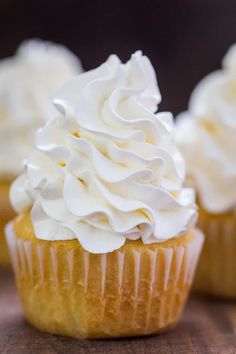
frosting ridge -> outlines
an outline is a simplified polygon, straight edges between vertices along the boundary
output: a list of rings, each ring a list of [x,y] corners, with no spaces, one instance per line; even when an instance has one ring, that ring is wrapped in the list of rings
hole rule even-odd
[[[193,190],[182,187],[185,176],[184,162],[173,141],[173,119],[169,112],[156,113],[161,97],[153,67],[148,58],[137,51],[126,64],[121,63],[118,57],[114,55],[110,56],[107,61],[98,68],[82,74],[69,81],[58,93],[54,102],[61,115],[47,123],[38,133],[35,140],[36,149],[27,160],[25,173],[15,181],[11,190],[11,199],[16,211],[21,212],[32,206],[32,219],[36,237],[53,240],[77,238],[85,249],[94,253],[110,252],[121,247],[127,239],[134,240],[142,237],[143,243],[161,242],[178,235],[194,225],[196,218]]]
[[[22,160],[28,155],[31,150],[32,144],[32,137],[35,131],[42,123],[55,116],[56,112],[55,108],[51,102],[56,92],[64,82],[71,78],[82,70],[79,60],[68,50],[64,46],[54,44],[50,42],[38,40],[29,40],[22,43],[19,47],[15,56],[0,61],[0,169],[0,173],[2,177],[11,178],[22,172]]]
[[[235,207],[236,203],[236,143],[235,139],[236,133],[236,45],[231,47],[223,60],[223,68],[206,76],[196,87],[191,95],[188,112],[181,113],[178,118],[176,140],[186,160],[189,176],[192,178],[198,192],[200,200],[203,205],[209,212],[218,213],[225,212]]]

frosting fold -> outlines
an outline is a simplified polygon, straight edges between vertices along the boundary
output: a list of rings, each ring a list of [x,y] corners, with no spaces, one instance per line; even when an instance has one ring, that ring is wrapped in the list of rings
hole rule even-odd
[[[14,177],[22,171],[22,161],[30,152],[32,148],[32,137],[37,128],[44,122],[55,116],[56,112],[55,108],[51,102],[56,92],[61,86],[65,82],[81,71],[81,66],[79,60],[68,50],[63,46],[37,40],[30,40],[22,43],[18,49],[15,56],[0,61],[0,168],[0,174],[2,178],[10,178]]]
[[[236,45],[233,45],[228,52],[223,60],[223,68],[210,74],[197,85],[191,96],[188,111],[180,114],[178,118],[176,140],[185,157],[189,175],[198,192],[200,200],[206,210],[215,213],[219,213],[228,211],[236,206],[236,96]]]
[[[110,252],[121,247],[127,239],[134,240],[140,238],[146,243],[161,242],[176,236],[195,225],[196,215],[193,190],[182,188],[185,175],[184,162],[173,141],[173,119],[169,112],[156,113],[161,97],[154,72],[150,60],[137,51],[126,64],[122,64],[117,56],[112,56],[98,68],[74,78],[61,89],[55,99],[55,105],[62,114],[49,122],[39,130],[35,140],[36,149],[27,160],[25,174],[15,181],[11,190],[11,199],[16,211],[21,212],[32,206],[32,219],[36,236],[42,239],[53,240],[77,238],[85,249],[93,253],[103,253]]]

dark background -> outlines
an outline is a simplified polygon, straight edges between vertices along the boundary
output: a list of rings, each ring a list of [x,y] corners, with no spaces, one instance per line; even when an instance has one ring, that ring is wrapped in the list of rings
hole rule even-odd
[[[236,39],[236,0],[144,0],[140,1],[98,0],[77,1],[67,0],[62,1],[50,0],[29,1],[21,0],[0,0],[0,58],[12,55],[20,42],[24,39],[34,37],[39,37],[61,43],[67,46],[81,58],[84,68],[88,70],[100,64],[112,53],[118,54],[123,60],[127,60],[133,51],[140,49],[149,56],[156,70],[163,98],[161,109],[170,110],[176,113],[186,108],[190,93],[194,86],[204,75],[220,66],[221,59],[227,49]]]

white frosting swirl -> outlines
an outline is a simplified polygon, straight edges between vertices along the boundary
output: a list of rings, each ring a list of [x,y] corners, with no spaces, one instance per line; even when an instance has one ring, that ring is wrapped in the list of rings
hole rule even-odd
[[[35,143],[37,149],[26,162],[26,172],[13,185],[11,192],[11,199],[16,211],[22,212],[33,205],[31,215],[36,236],[41,239],[52,240],[64,240],[77,238],[85,249],[93,253],[105,253],[120,248],[127,238],[131,240],[142,238],[144,243],[161,242],[178,235],[194,225],[196,217],[193,189],[182,189],[185,174],[183,159],[173,143],[173,121],[170,113],[155,113],[161,98],[153,68],[147,57],[137,51],[126,64],[122,64],[117,56],[113,55],[102,65],[96,69],[83,74],[70,81],[59,93],[54,102],[64,116],[54,119],[38,132]]]
[[[22,161],[29,153],[32,149],[32,137],[37,127],[50,118],[55,115],[56,110],[52,103],[52,100],[56,92],[61,86],[66,81],[82,71],[79,60],[63,46],[37,40],[31,40],[22,43],[14,57],[5,59],[0,61],[0,174],[2,178],[15,176],[22,171]]]
[[[202,204],[207,211],[215,213],[219,213],[228,211],[236,206],[236,97],[236,44],[229,50],[223,61],[223,69],[212,73],[202,80],[194,90],[190,100],[189,111],[181,114],[177,124],[177,129],[176,140],[184,155],[187,165],[188,173],[196,187]]]

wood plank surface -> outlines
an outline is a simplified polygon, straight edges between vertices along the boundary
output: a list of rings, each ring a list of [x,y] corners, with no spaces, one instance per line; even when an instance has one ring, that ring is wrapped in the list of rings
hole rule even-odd
[[[188,303],[180,323],[172,330],[168,333],[157,336],[127,339],[82,341],[68,338],[50,335],[41,332],[28,325],[24,319],[20,304],[16,292],[13,278],[10,273],[0,273],[0,354],[35,354],[39,353],[48,354],[76,354],[80,353],[87,354],[101,354],[105,353],[114,354],[137,354],[175,354],[182,353],[190,354],[194,353],[205,354],[236,354],[236,302],[225,302],[196,297],[191,297]]]

